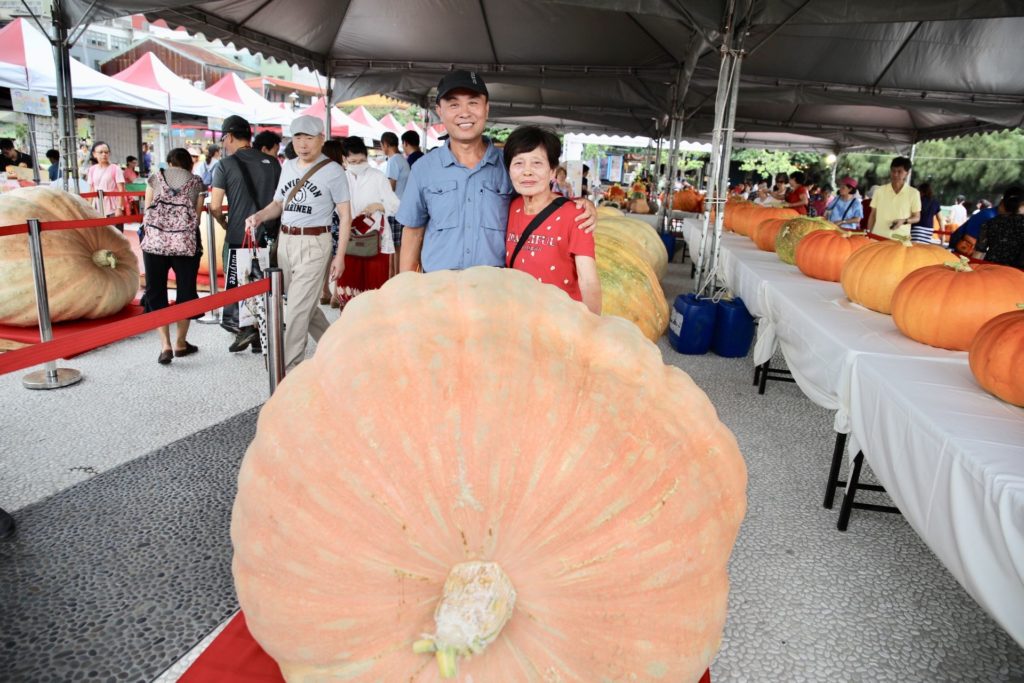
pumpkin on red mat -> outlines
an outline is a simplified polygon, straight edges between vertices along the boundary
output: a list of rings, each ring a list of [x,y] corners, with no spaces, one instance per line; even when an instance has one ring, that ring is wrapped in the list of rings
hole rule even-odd
[[[816,279],[834,282],[839,282],[842,269],[849,257],[857,250],[870,244],[872,240],[863,234],[844,231],[819,230],[808,234],[798,242],[795,254],[796,265],[804,275]]]
[[[735,441],[702,391],[682,371],[664,364],[659,350],[626,321],[594,315],[562,292],[519,271],[481,267],[458,272],[406,273],[353,300],[320,341],[315,355],[291,373],[261,410],[257,431],[240,468],[231,526],[234,584],[251,633],[291,680],[437,681],[439,672],[466,681],[550,680],[554,681],[653,680],[696,683],[718,650],[726,615],[729,557],[745,508],[746,473]],[[530,372],[495,372],[496,367],[527,368]],[[510,419],[510,406],[519,406],[519,419]],[[397,386],[405,400],[392,400]]]
[[[1012,267],[992,264],[970,265],[963,256],[959,263],[928,266],[914,271],[905,277],[892,296],[892,311],[893,321],[903,334],[912,339],[932,346],[953,350],[967,351],[979,330],[983,325],[1001,313],[1014,311],[1024,292],[1024,272]]]
[[[969,349],[969,363],[971,371],[982,388],[1008,403],[1024,407],[1024,303],[1020,303],[1017,310],[1004,313],[992,318],[979,329]]]

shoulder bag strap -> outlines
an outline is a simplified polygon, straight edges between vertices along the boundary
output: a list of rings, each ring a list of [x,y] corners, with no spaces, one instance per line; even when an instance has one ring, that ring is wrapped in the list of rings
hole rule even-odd
[[[234,159],[238,167],[244,183],[254,206],[262,208],[262,204],[259,200],[255,186],[251,176],[246,166],[236,155],[232,155],[231,159]]]
[[[312,176],[319,170],[328,164],[333,162],[329,159],[324,159],[312,167],[301,177],[299,181],[291,190],[282,206],[285,207],[289,204],[297,193]]]
[[[536,215],[519,237],[518,242],[509,261],[510,267],[514,267],[517,256],[525,245],[527,240],[538,227],[551,215],[563,205],[571,200],[564,197],[556,197],[548,206]]]

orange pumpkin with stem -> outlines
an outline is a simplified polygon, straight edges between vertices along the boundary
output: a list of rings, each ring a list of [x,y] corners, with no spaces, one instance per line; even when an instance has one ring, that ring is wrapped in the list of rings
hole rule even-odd
[[[982,388],[1008,403],[1024,408],[1024,303],[1017,303],[1018,310],[1001,314],[986,322],[978,331],[969,349],[969,363],[972,373]]]
[[[882,240],[858,250],[849,257],[842,270],[840,281],[846,295],[851,301],[872,310],[886,314],[890,313],[893,292],[906,275],[921,267],[955,261],[955,257],[940,246],[929,244],[918,244],[896,240]]]
[[[815,279],[835,282],[839,282],[842,269],[849,257],[857,250],[870,244],[872,240],[863,234],[838,231],[820,230],[809,234],[798,242],[795,253],[796,264],[803,274]]]
[[[775,246],[777,237],[779,232],[782,228],[791,218],[787,217],[781,218],[770,218],[759,223],[753,235],[753,239],[758,248],[763,251],[775,252]]]
[[[962,257],[958,263],[929,266],[916,270],[905,277],[895,290],[892,300],[893,321],[903,334],[914,340],[933,346],[952,350],[967,351],[980,328],[987,322],[1001,313],[1014,311],[1024,291],[1024,272],[1012,267],[992,264],[970,265],[966,258]]]
[[[729,556],[745,509],[746,470],[736,443],[704,394],[682,371],[664,365],[660,351],[625,321],[595,316],[557,290],[517,271],[478,267],[461,272],[407,273],[354,300],[319,342],[316,355],[291,373],[261,410],[256,435],[242,463],[232,519],[233,568],[238,598],[251,632],[290,680],[434,681],[453,674],[463,681],[566,681],[637,680],[698,681],[719,647],[727,605]],[[365,363],[366,348],[381,350],[379,362]]]

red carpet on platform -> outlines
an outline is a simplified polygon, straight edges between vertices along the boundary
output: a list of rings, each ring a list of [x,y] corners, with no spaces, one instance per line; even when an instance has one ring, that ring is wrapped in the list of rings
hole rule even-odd
[[[285,683],[279,668],[273,659],[265,653],[252,637],[246,625],[243,613],[239,611],[210,645],[198,658],[179,680],[179,683]],[[704,673],[699,683],[711,683],[710,671]]]
[[[136,301],[127,305],[118,313],[102,318],[90,320],[86,319],[55,323],[52,326],[53,339],[57,339],[75,333],[95,328],[106,324],[120,321],[144,313],[143,308]],[[39,326],[21,327],[0,324],[0,351],[17,349],[28,345],[40,343]]]

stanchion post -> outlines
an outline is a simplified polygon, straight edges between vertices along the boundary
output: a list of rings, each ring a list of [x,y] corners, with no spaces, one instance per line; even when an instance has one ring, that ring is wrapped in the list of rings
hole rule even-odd
[[[271,283],[270,291],[266,295],[268,369],[270,394],[272,395],[285,376],[283,332],[283,271],[279,268],[270,268],[267,273]]]
[[[206,232],[207,252],[209,279],[210,283],[209,287],[210,295],[214,295],[218,293],[219,289],[217,278],[218,258],[215,235],[215,221],[211,212],[208,208],[206,213],[207,219],[205,228]],[[197,322],[205,324],[216,324],[220,322],[220,309],[213,309],[197,320]]]
[[[27,220],[29,231],[28,235],[30,254],[32,260],[33,276],[41,342],[52,341],[52,330],[50,313],[48,303],[44,264],[42,250],[40,222],[36,219]],[[55,361],[48,361],[43,370],[35,371],[23,377],[23,387],[30,389],[54,389],[75,384],[83,378],[80,372],[70,368],[58,368]]]

